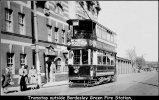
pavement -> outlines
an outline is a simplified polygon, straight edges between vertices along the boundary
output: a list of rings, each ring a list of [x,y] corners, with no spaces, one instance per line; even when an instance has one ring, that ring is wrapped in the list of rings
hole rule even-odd
[[[57,86],[66,85],[68,84],[68,80],[64,81],[54,82],[49,82],[45,84],[43,84],[39,87],[41,88],[45,88]],[[18,87],[8,87],[8,94],[14,92],[22,92],[20,90],[20,86],[16,86]],[[35,87],[35,85],[27,85],[28,89],[29,88]],[[2,87],[1,90],[2,92]],[[3,94],[5,93],[0,93]]]

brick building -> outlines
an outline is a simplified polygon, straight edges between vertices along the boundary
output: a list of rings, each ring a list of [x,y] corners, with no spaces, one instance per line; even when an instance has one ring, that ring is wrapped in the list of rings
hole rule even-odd
[[[68,33],[69,35],[71,31],[71,27],[65,22],[69,19],[92,19],[97,21],[98,14],[100,10],[99,2],[95,1],[89,2],[91,1],[1,1],[0,3],[1,10],[0,8],[1,16],[1,32],[0,30],[1,36],[1,70],[2,74],[5,73],[5,67],[12,67],[12,72],[15,84],[17,86],[19,75],[19,70],[23,64],[29,66],[28,71],[32,65],[36,66],[35,61],[36,63],[35,44],[36,44],[35,39],[35,35],[34,31],[35,31],[34,25],[37,24],[38,42],[38,51],[40,66],[40,70],[41,74],[42,82],[45,83],[50,81],[50,75],[49,77],[51,63],[54,62],[56,66],[56,77],[55,81],[66,80],[68,78],[67,71],[68,73],[67,62],[68,49],[67,51]],[[34,16],[33,2],[36,2],[36,16]],[[36,23],[34,23],[34,17],[36,17]]]
[[[2,20],[1,29],[1,66],[2,74],[5,73],[5,68],[8,66],[12,67],[12,71],[13,77],[17,85],[17,81],[19,72],[18,72],[22,65],[28,65],[30,70],[31,65],[35,65],[35,52],[34,48],[35,40],[35,35],[33,32],[34,28],[33,17],[33,10],[32,5],[33,7],[33,1],[1,1],[1,16]],[[49,71],[50,61],[54,61],[56,65],[56,73],[57,73],[56,77],[60,77],[61,78],[56,78],[57,80],[55,81],[61,81],[57,79],[60,79],[65,78],[68,70],[67,67],[67,61],[66,57],[67,51],[67,33],[69,29],[66,20],[68,20],[69,10],[68,1],[49,1],[45,2],[40,1],[36,2],[37,10],[37,23],[38,41],[39,57],[41,74],[42,78],[42,82],[50,81],[49,80]]]

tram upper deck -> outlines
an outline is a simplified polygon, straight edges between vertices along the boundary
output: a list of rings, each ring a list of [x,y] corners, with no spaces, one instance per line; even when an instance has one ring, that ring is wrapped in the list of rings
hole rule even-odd
[[[84,48],[88,47],[88,48],[92,47],[100,50],[104,50],[112,52],[116,52],[116,33],[112,31],[95,21],[87,19],[83,20],[79,19],[71,19],[67,21],[67,22],[72,29],[73,33],[72,31],[72,37],[70,45],[71,43],[71,48]]]

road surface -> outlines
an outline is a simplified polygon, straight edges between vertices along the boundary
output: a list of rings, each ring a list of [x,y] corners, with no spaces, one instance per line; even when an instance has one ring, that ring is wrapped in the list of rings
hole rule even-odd
[[[136,95],[142,96],[141,95],[147,96],[145,95],[151,96],[158,95],[158,72],[154,71],[151,72],[144,72],[140,73],[132,74],[119,75],[117,79],[117,82],[109,83],[96,86],[92,87],[75,87],[71,88],[67,86],[69,85],[56,86],[52,87],[41,88],[37,90],[30,90],[22,92],[18,92],[5,94],[6,95],[127,95],[131,96]]]

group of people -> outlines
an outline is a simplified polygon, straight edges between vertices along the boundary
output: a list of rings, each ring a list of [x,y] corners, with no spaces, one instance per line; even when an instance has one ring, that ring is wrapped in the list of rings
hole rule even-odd
[[[37,72],[35,68],[34,67],[34,66],[31,67],[28,74],[28,65],[26,65],[22,66],[19,70],[19,79],[18,83],[20,86],[20,90],[23,91],[27,90],[27,84],[30,84],[28,83],[35,85],[34,88],[37,88],[38,87],[37,80],[38,82],[37,76]],[[6,93],[9,91],[7,89],[9,85],[13,85],[14,84],[13,77],[11,70],[11,67],[7,67],[6,70],[5,74],[2,75],[2,80],[1,78],[3,92]],[[30,81],[29,79],[30,76]]]

